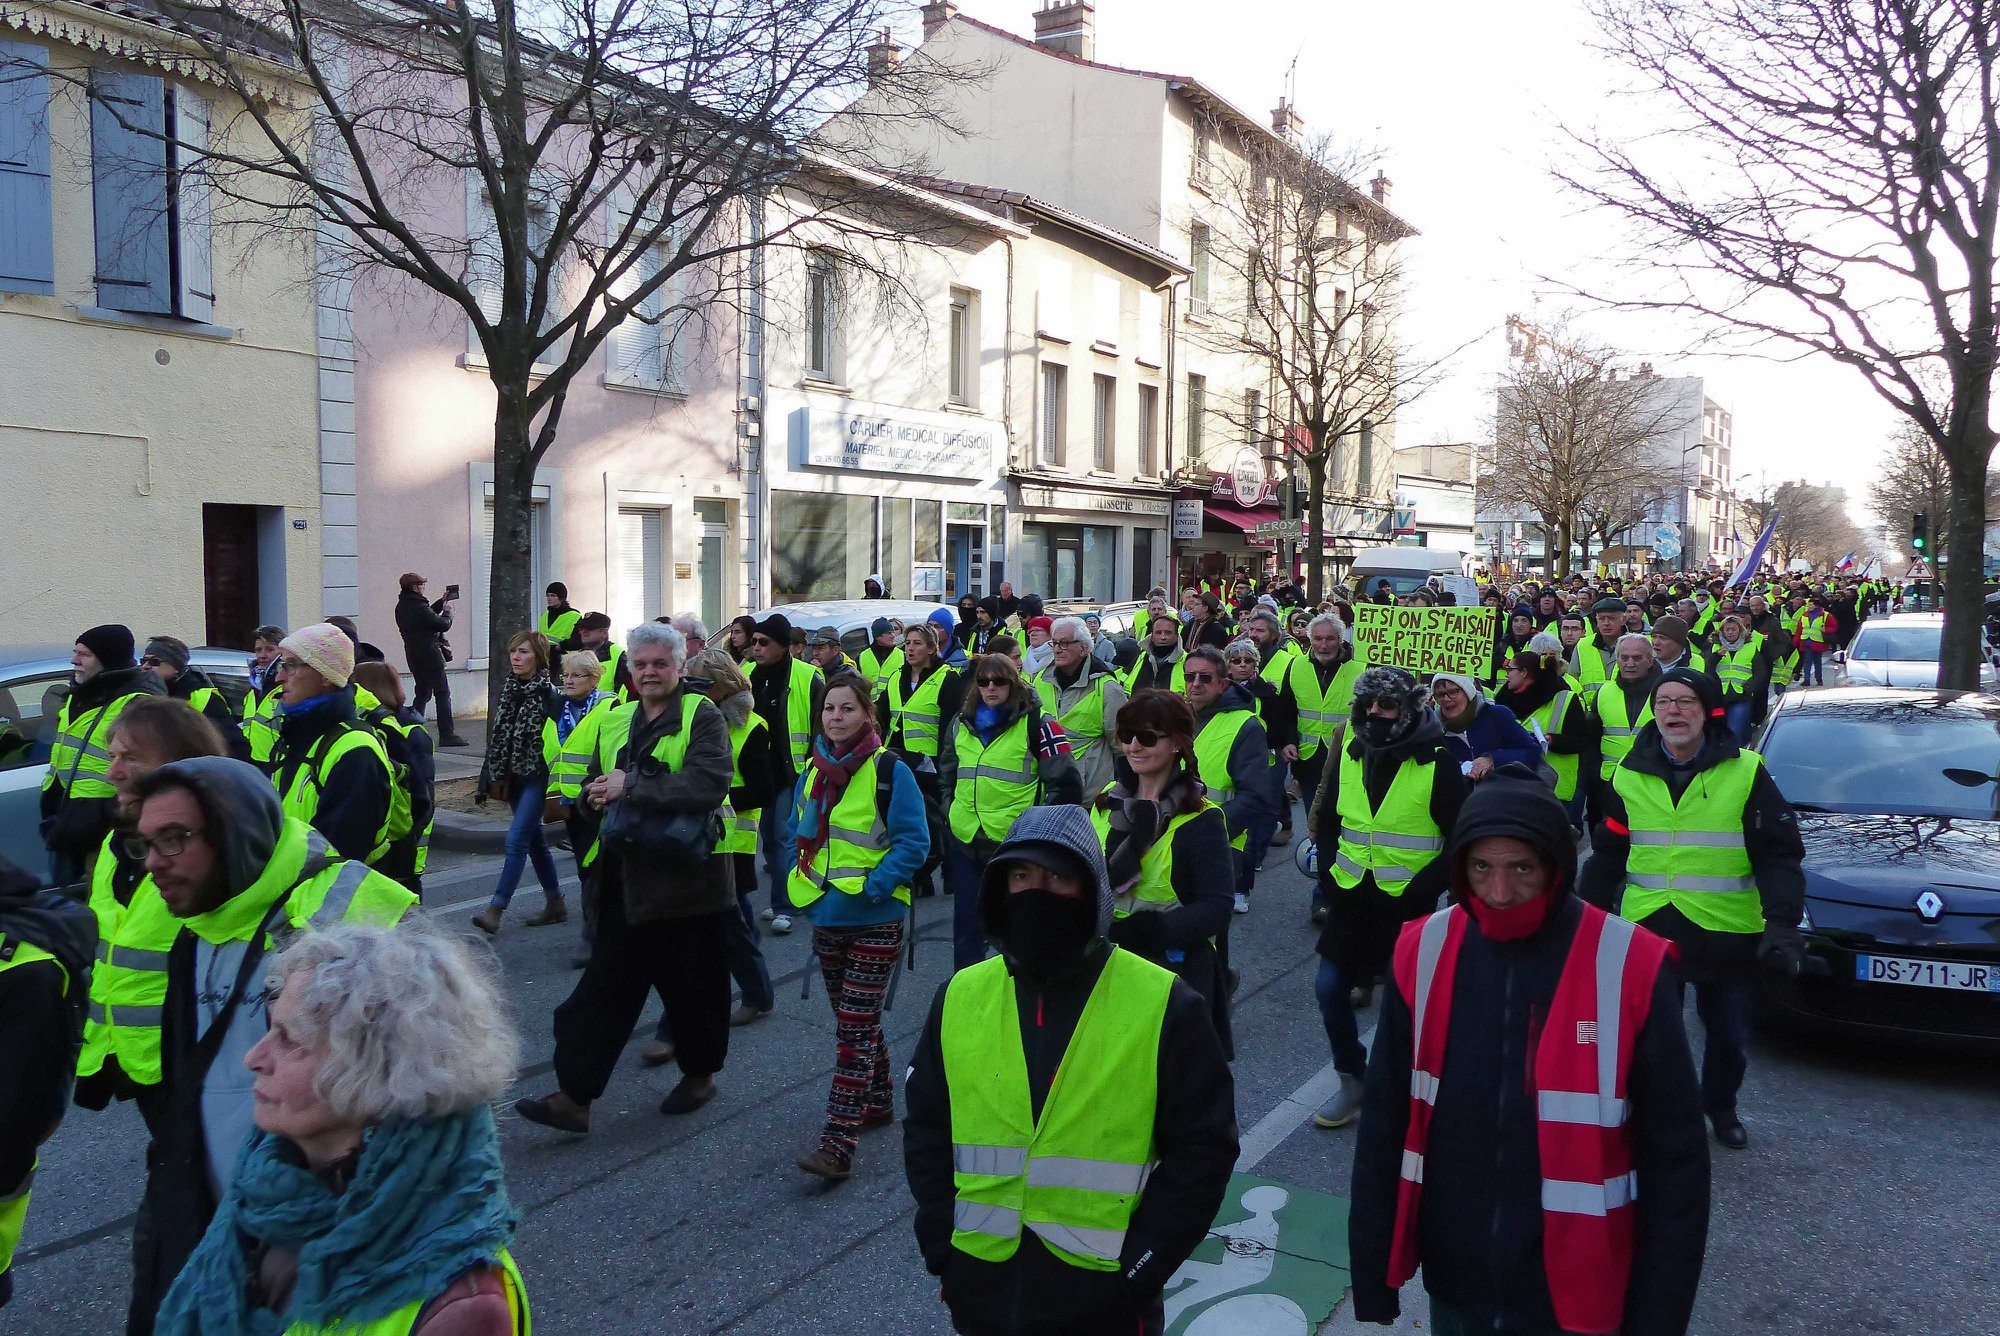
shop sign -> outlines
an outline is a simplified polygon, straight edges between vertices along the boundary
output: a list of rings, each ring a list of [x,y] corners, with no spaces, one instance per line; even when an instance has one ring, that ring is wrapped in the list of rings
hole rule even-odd
[[[942,598],[945,591],[944,567],[934,562],[913,565],[911,592],[915,598]]]
[[[1174,540],[1199,540],[1203,535],[1204,503],[1198,499],[1177,499],[1173,502],[1171,535]]]
[[[1210,497],[1232,501],[1237,506],[1245,508],[1274,503],[1278,497],[1279,480],[1264,477],[1264,460],[1255,447],[1245,446],[1239,453],[1230,472],[1211,472]]]
[[[1261,521],[1253,526],[1252,532],[1259,537],[1274,537],[1285,540],[1296,540],[1302,532],[1303,522],[1300,518]]]
[[[1021,506],[1029,508],[1081,511],[1164,519],[1170,513],[1167,499],[1154,499],[1079,490],[1073,491],[1054,487],[1022,485],[1019,490]]]
[[[998,438],[994,426],[985,420],[883,411],[867,405],[851,404],[839,409],[812,407],[798,409],[793,416],[798,462],[804,466],[937,477],[982,478],[991,476]]]

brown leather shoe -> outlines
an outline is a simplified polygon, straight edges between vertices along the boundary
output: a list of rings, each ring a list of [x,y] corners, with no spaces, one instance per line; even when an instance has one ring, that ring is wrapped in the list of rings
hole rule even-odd
[[[525,1098],[516,1102],[515,1111],[528,1121],[574,1134],[586,1134],[589,1130],[589,1106],[572,1099],[559,1090],[544,1098]]]
[[[740,1027],[748,1025],[770,1014],[770,1010],[761,1010],[753,1007],[746,1003],[738,1007],[730,1015],[728,1024],[732,1027]]]
[[[676,1055],[676,1049],[673,1043],[656,1039],[649,1042],[642,1050],[640,1057],[642,1065],[650,1068],[663,1066],[673,1061]]]
[[[560,895],[545,897],[545,903],[541,912],[526,921],[529,927],[546,926],[568,922],[569,915],[565,899]]]
[[[660,1113],[670,1116],[691,1113],[712,1100],[718,1092],[718,1087],[713,1077],[697,1078],[690,1076],[684,1077],[665,1098],[660,1106]]]
[[[819,1147],[797,1158],[794,1164],[807,1173],[831,1182],[843,1182],[852,1176],[852,1163],[846,1163],[824,1147]]]
[[[496,935],[500,928],[503,911],[498,907],[490,905],[485,909],[471,918],[472,924],[489,936]]]

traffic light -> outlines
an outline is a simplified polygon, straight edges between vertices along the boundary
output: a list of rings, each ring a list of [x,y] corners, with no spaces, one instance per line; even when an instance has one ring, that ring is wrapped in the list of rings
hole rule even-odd
[[[1926,512],[1915,512],[1912,522],[1911,546],[1920,557],[1927,552],[1929,537],[1928,517]]]

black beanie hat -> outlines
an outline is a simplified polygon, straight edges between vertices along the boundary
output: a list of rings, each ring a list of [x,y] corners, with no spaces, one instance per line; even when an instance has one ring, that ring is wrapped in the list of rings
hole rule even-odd
[[[1575,838],[1566,811],[1547,783],[1525,765],[1510,763],[1491,772],[1475,786],[1463,804],[1453,826],[1450,849],[1452,876],[1451,898],[1460,901],[1471,893],[1465,865],[1472,845],[1484,837],[1508,837],[1526,843],[1558,870],[1558,880],[1552,894],[1558,898],[1573,891],[1577,867]]]
[[[778,613],[772,613],[754,624],[753,632],[764,636],[776,643],[783,645],[790,645],[792,637],[792,626],[787,617]]]
[[[555,595],[566,604],[568,599],[568,591],[565,583],[560,581],[551,581],[545,589],[545,595]]]
[[[81,644],[97,658],[104,669],[111,670],[132,668],[136,665],[134,633],[126,626],[119,624],[102,624],[88,629],[76,637],[75,643]]]
[[[1723,713],[1723,701],[1719,682],[1709,674],[1686,666],[1679,666],[1664,672],[1655,683],[1648,698],[1656,696],[1661,686],[1670,683],[1678,683],[1694,691],[1702,705],[1705,715],[1712,719]]]

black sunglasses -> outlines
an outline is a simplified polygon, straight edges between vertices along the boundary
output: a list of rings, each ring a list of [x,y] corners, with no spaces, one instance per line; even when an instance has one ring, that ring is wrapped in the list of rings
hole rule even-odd
[[[1165,736],[1151,729],[1139,729],[1129,730],[1120,728],[1117,733],[1117,740],[1122,744],[1135,744],[1145,747],[1153,747]]]
[[[1006,678],[998,676],[981,676],[976,679],[976,685],[980,687],[993,686],[1009,686],[1013,685]]]
[[[1188,682],[1213,682],[1217,680],[1217,675],[1212,672],[1186,672],[1184,680]]]

